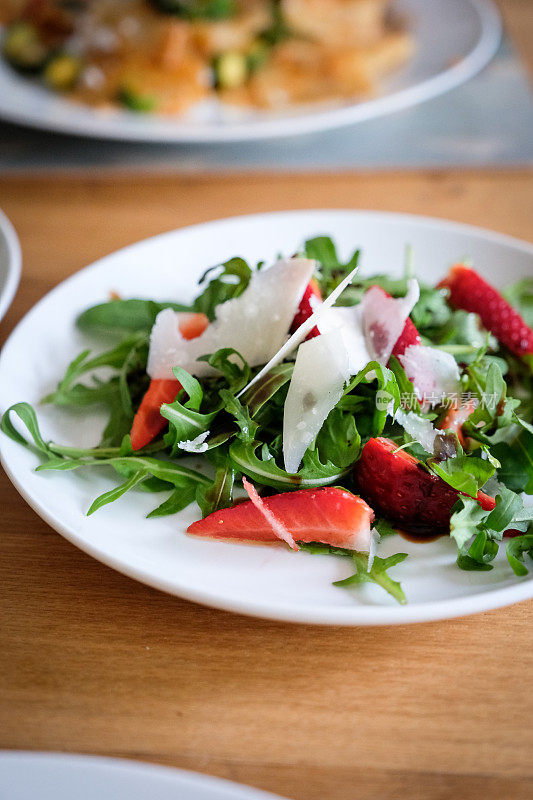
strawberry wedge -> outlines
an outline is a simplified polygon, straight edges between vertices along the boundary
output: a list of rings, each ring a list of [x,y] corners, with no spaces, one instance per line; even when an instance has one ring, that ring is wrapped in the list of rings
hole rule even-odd
[[[519,314],[502,296],[497,290],[486,281],[474,270],[462,264],[456,264],[450,270],[446,278],[438,284],[438,288],[445,288],[449,290],[449,303],[456,308],[477,313],[480,317],[484,326],[488,330],[513,353],[519,356],[533,354],[533,331]]]
[[[142,400],[138,410],[135,415],[130,433],[133,450],[138,450],[149,444],[167,425],[167,420],[160,415],[159,410],[162,404],[173,402],[182,387],[178,380],[152,379],[149,387]],[[202,334],[210,321],[204,313],[179,313],[179,330],[184,339],[192,339]]]
[[[425,529],[429,528],[437,533],[448,533],[451,511],[460,493],[440,478],[427,472],[416,458],[402,450],[398,451],[395,443],[388,439],[379,437],[368,441],[355,468],[355,473],[362,496],[378,511],[386,517],[409,530]],[[477,496],[478,503],[486,510],[492,510],[495,506],[495,500],[480,491]]]
[[[404,354],[408,347],[421,344],[421,337],[416,327],[410,318],[407,318],[404,328],[391,353],[396,356],[399,356]]]
[[[465,436],[462,431],[462,426],[476,409],[476,402],[472,399],[458,407],[451,407],[437,427],[441,430],[451,430],[455,432],[462,447],[465,448],[466,444]]]
[[[329,487],[318,489],[308,489],[278,494],[262,499],[263,511],[251,501],[246,501],[229,508],[217,511],[189,526],[188,533],[198,536],[260,542],[273,542],[281,540],[280,529],[288,530],[296,542],[317,542],[337,547],[369,552],[371,538],[370,525],[374,518],[373,510],[360,498],[342,489]]]
[[[314,313],[313,303],[314,305],[313,297],[317,303],[322,301],[322,297],[320,289],[315,279],[311,278],[310,282],[306,288],[290,329],[291,334],[296,330]],[[316,325],[307,335],[306,339],[311,339],[321,334]]]

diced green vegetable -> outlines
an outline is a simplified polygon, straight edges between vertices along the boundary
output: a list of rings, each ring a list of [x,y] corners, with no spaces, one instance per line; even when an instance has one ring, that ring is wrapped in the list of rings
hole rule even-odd
[[[235,0],[152,0],[152,4],[161,12],[174,15],[189,20],[216,20],[229,18],[235,14],[236,10],[236,4]]]
[[[124,86],[119,89],[117,96],[118,102],[131,111],[139,113],[148,113],[154,111],[157,106],[157,99],[154,97],[149,95],[145,95],[127,86]]]
[[[2,46],[2,52],[6,60],[15,68],[22,71],[38,72],[42,69],[49,53],[48,49],[41,39],[39,32],[36,26],[28,22],[20,21],[9,26],[5,34]]]
[[[44,81],[53,89],[60,92],[72,90],[78,81],[82,67],[82,62],[80,58],[74,55],[66,53],[59,53],[50,58],[45,67],[44,72]]]
[[[214,79],[216,88],[221,89],[233,89],[238,88],[246,82],[249,76],[249,70],[247,58],[243,53],[232,51],[228,51],[216,57],[213,63]]]
[[[268,60],[271,50],[271,49],[263,40],[259,39],[254,42],[247,55],[247,63],[248,71],[252,73],[263,67]]]

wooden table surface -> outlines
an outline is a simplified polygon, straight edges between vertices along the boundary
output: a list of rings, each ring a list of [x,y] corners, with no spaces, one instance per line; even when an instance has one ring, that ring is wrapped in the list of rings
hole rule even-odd
[[[250,619],[193,605],[138,584],[91,559],[56,534],[30,510],[2,473],[0,480],[0,747],[102,754],[159,762],[222,776],[277,792],[294,800],[491,799],[530,798],[533,792],[532,737],[533,704],[526,677],[532,671],[531,637],[533,602],[453,621],[394,628],[356,629],[307,627]],[[304,207],[370,208],[420,213],[473,223],[532,240],[533,172],[523,171],[391,173],[370,175],[197,178],[9,178],[0,183],[0,202],[20,233],[24,256],[24,274],[17,297],[0,327],[0,345],[23,314],[53,285],[101,255],[146,236],[202,220],[247,212]],[[509,0],[504,7],[523,44],[532,6],[523,0]]]

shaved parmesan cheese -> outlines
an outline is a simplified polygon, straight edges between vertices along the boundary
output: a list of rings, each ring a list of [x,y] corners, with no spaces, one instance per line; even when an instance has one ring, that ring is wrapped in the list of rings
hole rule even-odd
[[[257,492],[254,486],[243,475],[243,486],[253,504],[264,517],[271,526],[274,532],[279,539],[286,542],[292,549],[299,550],[299,549],[291,534],[285,526],[265,504]]]
[[[213,353],[223,347],[235,348],[252,367],[265,363],[282,347],[306,287],[313,273],[314,261],[307,259],[290,259],[279,261],[271,267],[254,273],[246,290],[238,297],[217,306],[215,319],[199,337],[187,340],[179,333],[179,315],[170,309],[165,309],[158,314],[152,330],[147,372],[153,379],[173,379],[172,369],[178,365],[197,377],[216,375],[216,371],[205,362],[197,361],[200,356]]]
[[[435,443],[437,436],[442,436],[442,431],[435,429],[431,422],[423,418],[412,412],[405,412],[399,407],[394,415],[395,419],[413,439],[421,445],[428,453],[433,454]]]
[[[321,307],[317,324],[322,335],[300,345],[284,409],[283,447],[285,468],[288,473],[296,473],[305,452],[320,430],[329,413],[339,401],[346,381],[373,360],[386,364],[409,315],[419,296],[418,282],[411,280],[406,298],[392,299],[380,290],[372,288],[367,291],[360,305],[355,307]]]
[[[292,335],[288,340],[249,383],[237,396],[239,397],[252,386],[264,377],[271,369],[282,361],[305,339],[307,335],[319,321],[326,310],[334,304],[344,289],[350,284],[358,270],[356,266],[343,280],[336,288],[316,309],[313,313]]]
[[[388,296],[380,287],[371,287],[365,294],[361,302],[363,326],[363,330],[367,346],[372,356],[372,360],[376,360],[384,364],[388,362],[395,344],[401,335],[406,321],[419,298],[420,292],[418,282],[411,278],[408,282],[408,291],[405,297],[396,299]]]
[[[420,345],[410,345],[399,359],[408,377],[414,385],[417,396],[424,405],[434,405],[440,402],[448,396],[458,392],[460,376],[458,365],[452,355],[436,348]]]
[[[292,377],[284,408],[283,433],[283,445],[284,463],[286,471],[292,474],[297,472],[305,452],[320,430],[328,414],[341,398],[344,385],[351,373],[348,352],[339,331],[332,331],[304,342],[299,347]]]
[[[368,551],[368,557],[367,572],[370,573],[377,553],[377,546],[381,539],[379,532],[375,529],[373,529],[370,534],[369,546]]]
[[[208,447],[206,440],[210,434],[210,431],[205,431],[193,439],[178,442],[178,447],[184,451],[194,453],[202,453],[207,451]]]
[[[380,290],[372,288],[367,291],[360,305],[355,307],[321,307],[317,324],[322,335],[300,345],[284,409],[283,447],[285,468],[288,473],[296,473],[305,452],[320,430],[329,413],[339,401],[346,381],[373,360],[386,364],[394,346],[419,295],[419,289],[417,281],[409,281],[408,295],[401,299],[390,298]],[[380,333],[378,348],[378,320]]]
[[[328,309],[321,315],[318,327],[322,334],[335,332],[340,335],[347,352],[350,374],[354,374],[364,367],[372,358],[363,332],[362,315],[362,305],[354,307],[336,307]]]

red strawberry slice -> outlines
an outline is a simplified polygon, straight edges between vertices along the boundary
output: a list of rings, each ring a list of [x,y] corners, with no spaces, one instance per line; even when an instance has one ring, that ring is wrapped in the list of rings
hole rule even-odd
[[[407,318],[402,332],[393,349],[392,353],[396,356],[403,355],[408,347],[412,345],[421,345],[421,337],[416,327],[410,318]]]
[[[179,381],[165,379],[161,380],[153,379],[135,415],[130,433],[133,450],[141,449],[151,442],[166,426],[169,422],[159,414],[159,410],[162,404],[173,402],[181,388]],[[179,313],[178,323],[181,334],[186,339],[192,339],[202,334],[210,322],[204,313]]]
[[[460,493],[448,485],[440,478],[427,472],[416,458],[402,450],[397,451],[397,445],[389,439],[379,437],[369,440],[363,449],[360,459],[356,465],[355,472],[361,493],[374,509],[393,521],[408,529],[429,529],[437,533],[449,532],[451,509]],[[492,510],[495,506],[494,499],[480,491],[477,496],[478,503],[486,510]]]
[[[317,298],[319,302],[323,300],[320,289],[316,280],[312,277],[309,283],[305,290],[297,312],[293,320],[290,330],[291,334],[296,330],[312,315],[314,311],[312,298]],[[320,335],[319,329],[315,326],[306,337],[307,340]]]
[[[472,399],[458,407],[454,405],[450,407],[445,416],[437,427],[441,430],[451,430],[456,433],[462,447],[465,448],[466,444],[465,436],[462,431],[462,426],[475,410],[477,405],[475,400]]]
[[[143,398],[140,406],[134,417],[130,434],[133,449],[138,450],[146,446],[164,429],[168,422],[160,413],[160,406],[165,403],[172,403],[181,389],[181,384],[176,380],[160,380],[152,379],[149,387]]]
[[[477,272],[463,264],[455,264],[450,270],[446,278],[438,284],[438,288],[447,288],[449,292],[449,303],[456,308],[477,313],[480,317],[485,328],[491,332],[501,343],[518,356],[533,354],[533,331],[526,323],[520,315],[502,296],[498,291],[480,276]]]
[[[280,541],[279,533],[267,518],[271,514],[299,542],[318,542],[337,547],[368,551],[370,544],[370,525],[374,518],[373,510],[360,498],[343,489],[330,487],[318,489],[308,489],[278,494],[262,499],[262,503],[267,512],[266,516],[252,501],[242,502],[230,508],[217,511],[189,526],[188,533],[196,535],[224,539],[235,539],[248,541],[269,542]]]
[[[403,355],[408,347],[412,345],[421,345],[421,337],[416,327],[410,318],[407,318],[402,333],[396,342],[392,351],[393,355],[398,356]],[[393,297],[381,287],[375,285],[371,288],[377,289],[388,297]]]

